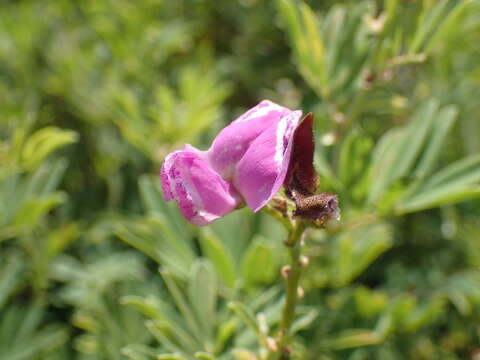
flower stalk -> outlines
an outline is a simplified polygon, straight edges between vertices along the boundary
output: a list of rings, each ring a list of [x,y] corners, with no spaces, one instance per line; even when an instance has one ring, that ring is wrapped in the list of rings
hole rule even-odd
[[[307,222],[301,220],[297,220],[289,234],[285,244],[288,248],[291,260],[289,267],[283,272],[285,280],[286,295],[285,296],[285,303],[280,324],[278,346],[281,359],[288,359],[290,352],[289,346],[290,340],[290,332],[292,324],[295,318],[295,310],[298,299],[298,289],[303,267],[301,260],[302,250],[302,237],[307,226]]]

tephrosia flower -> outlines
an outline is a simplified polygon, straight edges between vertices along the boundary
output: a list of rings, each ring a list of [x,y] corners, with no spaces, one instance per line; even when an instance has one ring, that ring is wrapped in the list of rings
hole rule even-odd
[[[176,200],[182,213],[190,223],[200,226],[205,225],[223,216],[246,203],[254,211],[261,209],[279,190],[285,181],[292,156],[294,135],[300,127],[302,111],[293,111],[269,101],[265,100],[239,117],[218,134],[209,150],[203,152],[189,145],[185,149],[168,155],[161,170],[161,179],[165,200]],[[313,145],[310,150],[313,156]],[[310,161],[311,172],[313,167]]]
[[[304,231],[311,226],[324,227],[327,221],[333,218],[339,219],[339,211],[337,195],[325,192],[317,193],[317,176],[313,163],[314,152],[313,117],[311,113],[302,118],[302,111],[293,111],[269,101],[263,101],[223,129],[214,140],[209,150],[201,151],[189,145],[185,146],[184,150],[173,152],[167,156],[161,170],[161,178],[165,201],[176,200],[182,213],[190,223],[201,226],[209,223],[245,204],[254,211],[261,209],[277,194],[280,188],[284,185],[286,198],[276,197],[268,209],[268,213],[278,219],[286,228],[288,235],[284,243],[289,249],[291,264],[283,268],[282,274],[285,280],[285,302],[276,337],[269,337],[271,344],[269,349],[275,357],[288,358],[291,351],[291,329],[295,316],[295,309],[301,289],[299,283],[303,267],[307,266],[308,260],[302,253]]]

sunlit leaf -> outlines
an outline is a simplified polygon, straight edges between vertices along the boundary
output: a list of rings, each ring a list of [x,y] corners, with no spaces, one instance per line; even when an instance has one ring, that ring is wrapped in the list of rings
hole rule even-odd
[[[37,131],[28,138],[24,146],[22,156],[27,167],[33,168],[39,165],[49,154],[62,146],[76,142],[79,136],[74,131],[61,129],[54,127],[44,127]]]

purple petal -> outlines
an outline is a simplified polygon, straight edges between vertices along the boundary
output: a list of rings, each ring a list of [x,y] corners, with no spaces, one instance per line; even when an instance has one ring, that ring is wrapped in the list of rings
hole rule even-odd
[[[208,152],[208,158],[214,169],[222,175],[226,179],[231,179],[233,175],[235,166],[238,163],[254,140],[267,129],[271,126],[278,123],[280,119],[292,111],[287,108],[283,107],[267,100],[264,100],[254,107],[242,115],[221,131],[217,136]]]
[[[169,173],[171,168],[174,163],[174,161],[180,151],[175,151],[177,152],[170,153],[165,159],[164,163],[161,168],[160,172],[160,176],[162,187],[162,189],[165,201],[170,201],[174,199],[174,193],[172,190],[172,183],[170,180]]]
[[[251,209],[256,212],[261,208],[277,193],[284,182],[290,161],[293,143],[293,137],[295,130],[299,124],[302,113],[299,111],[294,111],[281,118],[279,122],[273,124],[253,141],[236,167],[234,178],[234,183],[237,189]]]
[[[176,200],[181,212],[190,223],[194,225],[201,226],[205,225],[223,216],[232,211],[239,205],[239,201],[231,185],[223,179],[211,167],[206,159],[202,157],[202,153],[192,147],[188,146],[187,150],[174,152],[167,157],[161,171],[161,179],[165,200]]]

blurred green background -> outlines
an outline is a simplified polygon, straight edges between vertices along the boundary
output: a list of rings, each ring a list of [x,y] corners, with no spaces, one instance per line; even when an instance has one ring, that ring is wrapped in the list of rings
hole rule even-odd
[[[283,229],[269,217],[242,209],[202,229],[187,225],[174,205],[163,203],[157,173],[165,155],[187,143],[206,149],[216,132],[247,109],[266,97],[285,106],[315,112],[316,165],[322,179],[321,190],[339,193],[343,221],[327,231],[311,231],[307,238],[307,255],[312,259],[302,282],[306,294],[298,309],[292,359],[470,359],[479,360],[480,356],[480,0],[299,1],[295,0],[81,0],[4,0],[0,2],[0,360],[115,359],[147,360],[216,359],[254,360],[265,358],[268,336],[275,333],[283,300],[279,269],[286,261]]]

